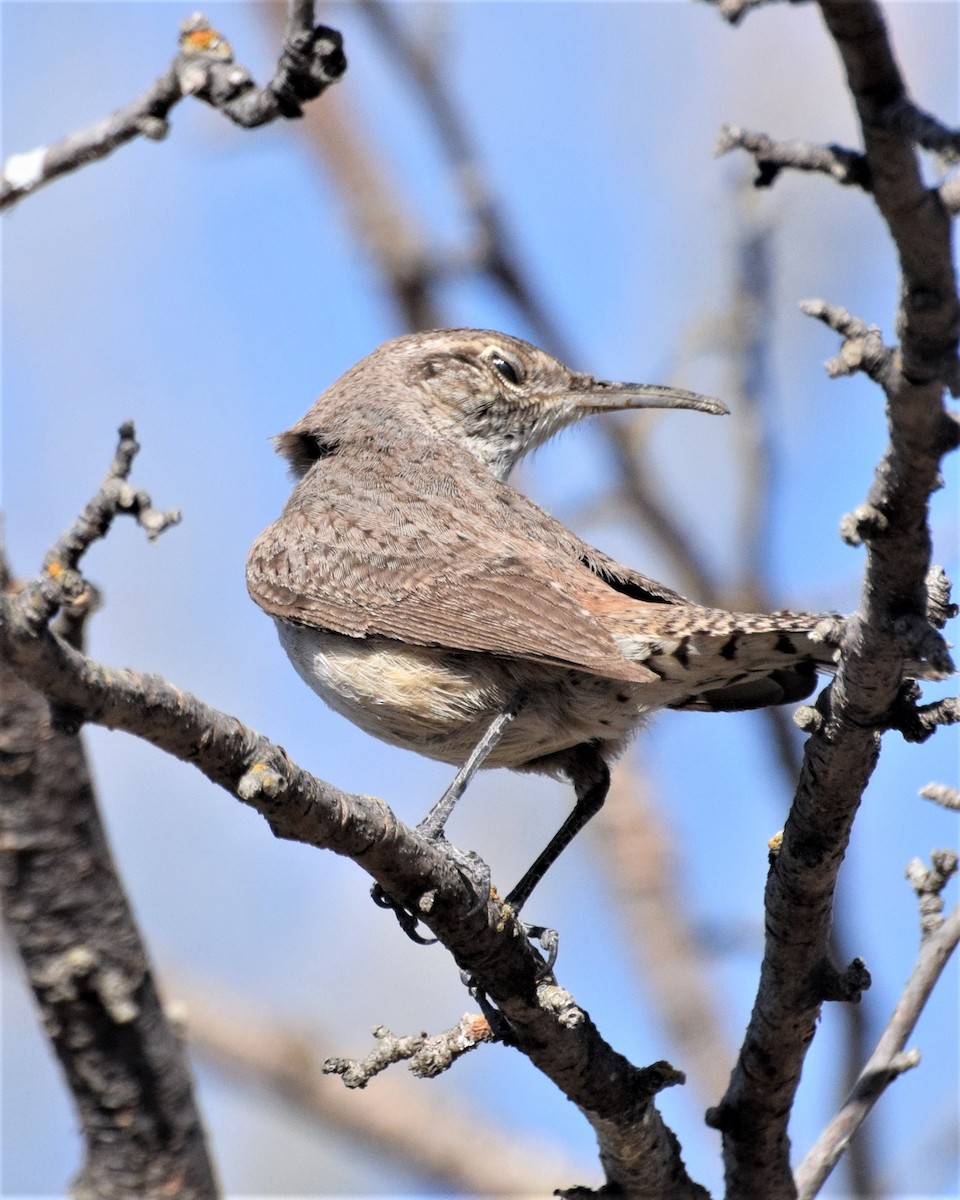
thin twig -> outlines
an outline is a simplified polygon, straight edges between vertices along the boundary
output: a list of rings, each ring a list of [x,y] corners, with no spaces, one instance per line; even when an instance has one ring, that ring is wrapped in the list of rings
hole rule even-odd
[[[395,1063],[407,1062],[412,1073],[418,1078],[430,1078],[445,1072],[461,1057],[481,1044],[496,1040],[488,1020],[480,1014],[465,1014],[455,1026],[438,1034],[395,1035],[383,1025],[375,1027],[372,1034],[377,1041],[377,1047],[362,1059],[332,1057],[324,1060],[323,1073],[339,1075],[348,1088],[364,1088],[372,1079]]]
[[[325,26],[313,26],[313,3],[290,0],[286,33],[274,76],[264,88],[258,88],[245,68],[235,63],[231,46],[200,13],[181,22],[178,54],[164,73],[135,100],[94,125],[55,142],[8,158],[0,175],[0,211],[62,175],[101,158],[138,136],[161,141],[168,132],[167,114],[185,96],[192,95],[215,108],[236,124],[249,129],[278,119],[301,116],[303,103],[318,96],[347,69],[340,33]]]
[[[904,1048],[932,991],[960,940],[960,908],[956,908],[922,944],[916,962],[897,1005],[872,1054],[844,1105],[823,1131],[797,1170],[795,1178],[798,1200],[810,1200],[817,1195],[856,1132],[886,1088],[905,1071],[919,1063],[919,1051],[904,1052]]]
[[[444,1190],[493,1196],[548,1194],[559,1178],[577,1178],[586,1165],[570,1158],[558,1145],[525,1136],[513,1128],[498,1128],[487,1111],[394,1073],[383,1074],[361,1097],[345,1089],[340,1080],[323,1073],[324,1046],[332,1039],[318,1031],[313,1019],[307,1028],[278,1018],[212,980],[197,980],[164,970],[164,990],[179,1011],[192,1049],[207,1063],[243,1085],[264,1089],[296,1110],[302,1118],[353,1139],[439,1185]]]
[[[758,170],[754,183],[756,187],[770,187],[782,170],[788,169],[825,174],[840,184],[857,186],[868,192],[871,188],[871,181],[866,159],[862,153],[831,144],[826,146],[800,141],[776,141],[763,132],[747,130],[737,126],[724,124],[721,128],[715,150],[716,155],[723,155],[736,148],[744,149],[753,156]]]
[[[931,783],[924,786],[919,793],[922,797],[952,811],[960,811],[960,790],[945,784]]]

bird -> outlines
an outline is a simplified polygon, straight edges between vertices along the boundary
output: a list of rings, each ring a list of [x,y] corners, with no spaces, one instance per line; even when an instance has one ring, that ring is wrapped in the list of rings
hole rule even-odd
[[[329,706],[378,739],[461,768],[454,782],[417,829],[436,840],[474,769],[500,766],[567,779],[574,786],[575,806],[505,901],[518,913],[547,870],[582,827],[601,809],[610,781],[610,766],[651,712],[663,709],[706,712],[735,711],[801,701],[815,689],[818,672],[835,670],[837,620],[833,613],[740,613],[700,605],[590,546],[507,482],[523,455],[588,415],[643,408],[689,409],[718,416],[728,409],[715,399],[668,386],[604,381],[573,370],[526,340],[489,330],[441,329],[400,336],[381,345],[335,381],[300,420],[274,440],[296,483],[280,517],[262,532],[249,551],[246,574],[249,595],[276,623],[281,644],[298,674]]]

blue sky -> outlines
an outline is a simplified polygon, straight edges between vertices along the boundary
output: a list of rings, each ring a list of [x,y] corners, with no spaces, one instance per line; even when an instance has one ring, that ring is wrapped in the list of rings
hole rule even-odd
[[[288,667],[269,621],[246,599],[242,569],[249,542],[280,510],[289,485],[268,438],[297,419],[329,381],[402,326],[367,252],[356,243],[338,190],[293,122],[243,133],[200,104],[182,103],[164,143],[139,142],[31,197],[3,220],[3,502],[14,569],[28,574],[102,477],[120,420],[133,417],[143,446],[134,481],[185,517],[153,547],[124,522],[86,560],[108,603],[93,626],[91,652],[106,662],[159,672],[280,741],[301,764],[341,786],[380,795],[413,822],[443,789],[450,770],[378,744],[325,709]],[[711,156],[721,120],[789,137],[857,144],[835,54],[812,6],[771,6],[732,31],[706,5],[659,3],[469,3],[402,7],[413,25],[442,33],[441,61],[525,265],[581,368],[605,377],[677,382],[723,396],[731,366],[717,350],[689,354],[703,330],[728,310],[737,222],[732,191],[746,164]],[[448,957],[412,946],[368,899],[366,878],[350,864],[272,839],[264,824],[186,767],[121,734],[87,733],[110,835],[147,938],[160,964],[216,977],[284,1015],[322,1026],[333,1053],[363,1054],[373,1023],[405,1031],[449,1026],[468,1004]],[[868,198],[815,177],[789,177],[753,200],[752,213],[770,223],[774,271],[768,411],[775,456],[768,576],[777,607],[852,610],[863,556],[838,539],[838,518],[863,499],[885,439],[881,395],[863,379],[829,382],[821,368],[836,339],[797,311],[798,300],[822,295],[893,334],[895,259]],[[732,1042],[749,1016],[760,948],[765,846],[790,802],[757,718],[664,714],[634,749],[656,785],[680,854],[679,868],[697,927],[734,936],[734,951],[710,959]],[[6,3],[2,16],[2,153],[20,152],[96,120],[140,92],[168,63],[186,6],[164,3]],[[918,750],[888,738],[841,879],[851,951],[865,956],[876,981],[865,1002],[877,1033],[914,959],[917,916],[902,872],[909,858],[957,841],[957,822],[915,797],[928,780],[955,781],[955,742],[947,732]],[[537,891],[530,914],[562,929],[560,975],[612,1042],[639,1063],[672,1056],[658,1019],[631,975],[598,860],[586,835]],[[279,1192],[416,1190],[423,1183],[312,1132],[200,1065],[200,1087],[225,1186],[234,1192]],[[419,100],[353,6],[327,10],[344,35],[351,66],[335,97],[395,175],[397,193],[441,245],[461,244],[467,224]],[[58,1192],[78,1161],[74,1123],[7,958],[4,967],[4,1193]],[[885,1171],[928,1195],[957,1192],[942,1157],[920,1148],[925,1130],[947,1138],[957,1091],[956,970],[911,1039],[925,1053],[923,1066],[894,1085],[875,1116]],[[737,414],[724,424],[680,413],[657,420],[650,437],[660,483],[718,574],[729,573],[739,505],[753,483],[737,470]],[[586,425],[540,451],[516,482],[592,542],[672,584],[662,551],[602,498],[613,469],[599,431]],[[474,785],[449,834],[489,858],[497,881],[509,886],[560,820],[571,799],[563,786],[493,771]],[[433,1088],[479,1098],[490,1115],[521,1130],[553,1135],[591,1162],[593,1135],[577,1113],[518,1056],[498,1047],[473,1055]],[[929,2],[888,8],[900,59],[917,101],[957,122],[957,7]],[[809,1060],[792,1134],[798,1149],[809,1144],[833,1108],[838,1019],[828,1009]],[[532,332],[491,285],[460,277],[441,292],[446,323]],[[262,5],[217,4],[204,9],[258,79],[267,76],[273,45]],[[689,1087],[663,1096],[695,1177],[716,1188],[719,1156]],[[937,558],[956,569],[955,462],[932,510]]]

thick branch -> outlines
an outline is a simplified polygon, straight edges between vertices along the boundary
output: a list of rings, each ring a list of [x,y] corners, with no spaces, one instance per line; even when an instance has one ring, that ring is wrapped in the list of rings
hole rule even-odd
[[[876,203],[891,233],[899,257],[903,283],[897,331],[902,340],[903,378],[918,386],[939,381],[956,382],[957,342],[960,331],[960,307],[951,250],[952,225],[937,193],[924,185],[914,149],[917,129],[905,130],[902,115],[909,98],[888,39],[882,15],[874,0],[818,0],[824,21],[840,53],[861,125]]]
[[[141,96],[98,123],[49,145],[9,157],[0,176],[0,209],[6,208],[59,176],[107,156],[113,150],[139,136],[161,141],[168,132],[167,114],[184,96],[193,95],[222,112],[229,120],[248,129],[282,118],[301,116],[303,102],[316,98],[347,69],[340,33],[324,26],[313,27],[313,3],[290,0],[287,28],[274,76],[264,88],[258,88],[245,68],[235,63],[231,46],[199,13],[180,23],[179,52],[167,70]]]
[[[54,701],[89,721],[133,733],[187,762],[265,816],[276,836],[311,844],[354,859],[397,900],[422,914],[422,919],[498,1005],[510,1027],[512,1041],[580,1107],[594,1126],[615,1129],[621,1141],[630,1142],[629,1160],[642,1158],[649,1174],[682,1188],[676,1196],[700,1195],[684,1174],[677,1148],[666,1133],[651,1103],[656,1092],[683,1079],[663,1064],[640,1071],[605,1043],[589,1018],[564,991],[549,983],[534,984],[540,961],[513,918],[493,898],[478,914],[472,890],[440,848],[403,826],[381,800],[342,792],[293,765],[279,746],[157,677],[109,668],[85,658],[48,632],[37,633],[31,614],[25,617],[17,601],[7,598],[0,608],[0,649],[17,670]]]
[[[861,608],[847,626],[836,683],[822,702],[822,723],[808,742],[800,782],[766,889],[766,948],[756,1003],[731,1088],[711,1119],[722,1131],[729,1192],[773,1198],[795,1196],[786,1128],[806,1049],[814,1033],[822,1000],[845,991],[827,952],[836,877],[860,800],[879,752],[879,735],[897,701],[908,641],[927,637],[925,580],[929,566],[928,498],[939,484],[939,457],[951,447],[944,433],[941,380],[953,376],[960,308],[950,254],[950,226],[937,197],[924,189],[910,140],[884,128],[875,114],[904,94],[879,13],[870,0],[820,0],[825,19],[840,48],[860,113],[873,192],[899,251],[904,280],[899,329],[904,344],[894,363],[878,374],[888,397],[891,442],[867,500],[880,519],[861,531],[869,552]]]
[[[159,1200],[174,1195],[190,1200],[216,1196],[217,1190],[181,1039],[163,1014],[144,947],[112,861],[80,739],[54,722],[47,701],[0,661],[0,875],[5,923],[19,951],[46,1030],[70,1088],[84,1139],[84,1164],[73,1186],[73,1194],[122,1200],[133,1195]]]

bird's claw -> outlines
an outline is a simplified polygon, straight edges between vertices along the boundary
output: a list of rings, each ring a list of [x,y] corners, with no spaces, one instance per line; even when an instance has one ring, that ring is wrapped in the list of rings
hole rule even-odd
[[[492,893],[491,872],[486,863],[474,852],[463,852],[448,844],[445,848],[462,880],[474,892],[475,900],[464,919],[469,920],[485,907]],[[393,911],[401,927],[410,939],[420,945],[433,945],[438,939],[434,937],[425,937],[418,932],[421,916],[394,899],[378,882],[371,889],[371,897],[379,907]]]
[[[524,933],[528,938],[537,942],[546,957],[544,964],[538,971],[534,982],[539,983],[551,975],[558,955],[559,935],[557,931],[540,925],[523,924]]]
[[[391,897],[378,882],[371,889],[371,898],[379,907],[393,911],[402,929],[412,941],[420,945],[430,945],[435,943],[438,939],[434,937],[425,937],[419,934],[417,927],[420,923],[420,917]]]

